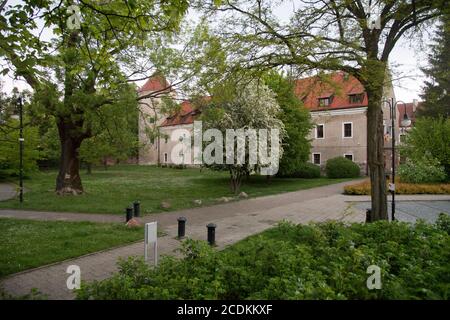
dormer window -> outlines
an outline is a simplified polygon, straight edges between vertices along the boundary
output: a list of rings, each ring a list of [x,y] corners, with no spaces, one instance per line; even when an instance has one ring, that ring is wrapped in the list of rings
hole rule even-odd
[[[323,98],[319,98],[318,100],[319,102],[319,106],[322,107],[326,107],[330,105],[331,103],[331,97],[327,97]]]
[[[360,104],[362,103],[364,98],[364,94],[362,93],[360,94],[350,94],[349,97],[349,103],[352,104]]]

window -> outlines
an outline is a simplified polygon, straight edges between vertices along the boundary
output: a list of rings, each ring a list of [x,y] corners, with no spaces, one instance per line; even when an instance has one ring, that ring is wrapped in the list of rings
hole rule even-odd
[[[168,142],[168,136],[165,136],[164,139],[166,145]]]
[[[323,139],[324,137],[324,124],[318,124],[316,127],[316,139]]]
[[[350,122],[348,123],[343,123],[343,137],[346,138],[352,138],[352,123]]]
[[[344,157],[352,161],[353,161],[353,154],[344,154]]]
[[[349,95],[349,103],[351,104],[355,104],[362,103],[364,98],[364,94],[360,93],[362,94],[353,94]]]
[[[321,163],[321,154],[319,153],[313,153],[312,156],[313,164],[320,165]]]
[[[319,100],[319,106],[321,107],[325,107],[330,105],[331,103],[331,98],[329,97],[325,97],[327,98],[321,98],[317,99]]]
[[[167,163],[168,161],[168,154],[166,153],[164,153],[164,162]]]

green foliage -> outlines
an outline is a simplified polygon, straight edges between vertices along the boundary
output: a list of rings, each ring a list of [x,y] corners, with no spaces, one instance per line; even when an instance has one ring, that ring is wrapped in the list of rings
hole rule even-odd
[[[444,166],[447,177],[450,177],[450,118],[439,117],[437,119],[425,117],[417,119],[415,125],[410,132],[406,135],[405,144],[400,150],[401,154],[412,161],[417,162],[421,161],[424,156],[438,160],[440,165]]]
[[[156,269],[150,268],[140,259],[131,258],[120,263],[120,271],[111,278],[101,282],[83,283],[77,299],[448,299],[450,286],[449,260],[450,256],[450,237],[443,226],[445,218],[440,218],[438,227],[420,222],[415,225],[405,223],[381,221],[369,224],[353,224],[349,226],[335,222],[307,225],[295,225],[285,222],[270,230],[242,241],[222,252],[215,251],[204,242],[185,240],[181,250],[184,258],[180,260],[172,257],[164,257]],[[369,275],[365,272],[370,265],[378,265],[381,269],[382,290],[369,290],[365,284]]]
[[[437,227],[443,231],[448,232],[446,233],[450,235],[450,216],[444,213],[440,213],[440,214],[437,221],[436,222]]]
[[[282,176],[282,177],[301,178],[307,178],[309,179],[314,178],[318,178],[321,176],[321,172],[320,167],[311,163],[307,162],[298,165],[288,174]]]
[[[308,160],[311,146],[308,137],[309,132],[312,127],[311,117],[309,111],[303,107],[301,102],[294,92],[294,83],[276,72],[270,72],[264,78],[265,82],[270,89],[275,92],[277,101],[281,109],[279,116],[285,127],[286,135],[283,140],[283,156],[280,161],[278,175],[285,176],[293,175],[304,167],[304,163]]]
[[[421,98],[425,101],[423,101],[417,111],[417,117],[426,116],[436,118],[441,117],[450,117],[450,30],[450,14],[448,13],[442,16],[440,25],[438,26],[438,30],[434,39],[434,42],[431,46],[431,52],[428,56],[429,67],[421,69],[427,77]]]
[[[347,178],[358,177],[360,174],[360,169],[358,165],[352,161],[344,157],[337,157],[328,160],[326,164],[326,174],[328,178]]]
[[[83,141],[80,150],[80,159],[89,164],[98,164],[107,158],[118,160],[126,160],[132,156],[136,155],[138,147],[138,125],[137,121],[138,117],[138,110],[135,95],[134,87],[130,86],[122,91],[120,96],[116,97],[117,102],[106,106],[96,112],[89,114],[89,120],[91,125],[92,137]]]
[[[7,122],[11,129],[6,135],[0,136],[0,177],[13,176],[18,176],[20,172],[19,141],[19,125],[17,120]],[[40,154],[37,148],[39,144],[39,137],[37,128],[33,127],[25,127],[23,135],[25,140],[24,142],[23,165],[24,174],[28,175],[37,169],[37,165],[36,161],[40,158]]]
[[[421,159],[415,160],[416,161],[407,160],[405,164],[401,164],[399,167],[399,175],[403,182],[417,183],[427,183],[440,182],[445,181],[447,177],[443,166],[441,166],[438,160],[425,156]]]

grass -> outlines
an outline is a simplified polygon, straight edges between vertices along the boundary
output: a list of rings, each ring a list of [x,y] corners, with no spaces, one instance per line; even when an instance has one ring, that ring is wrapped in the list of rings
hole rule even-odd
[[[76,197],[68,196],[63,197],[55,195],[54,190],[56,171],[35,172],[24,184],[27,191],[22,205],[15,199],[0,202],[0,208],[26,209],[51,211],[97,213],[124,214],[124,208],[137,199],[141,202],[141,212],[145,214],[165,211],[159,207],[162,201],[168,201],[171,206],[169,210],[173,210],[194,207],[193,200],[202,200],[202,205],[210,205],[218,202],[218,198],[234,196],[229,190],[228,173],[196,169],[161,168],[154,166],[122,165],[111,167],[107,170],[102,169],[94,170],[90,176],[82,172],[82,178],[85,194]],[[245,181],[241,189],[251,197],[255,197],[311,188],[345,181],[349,179],[329,179],[325,178],[311,179],[282,179],[276,178],[269,180],[261,176],[252,176],[250,181]]]
[[[81,222],[47,221],[39,221],[3,218],[0,221],[0,271],[0,277],[28,269],[79,256],[97,251],[143,239],[143,228],[128,228],[121,224]]]

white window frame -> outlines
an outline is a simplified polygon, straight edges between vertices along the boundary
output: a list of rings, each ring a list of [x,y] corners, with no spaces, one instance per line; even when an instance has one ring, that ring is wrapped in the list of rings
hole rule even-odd
[[[322,122],[321,124],[316,124],[315,133],[315,139],[324,139],[325,137],[325,126]],[[317,132],[318,134],[318,126],[322,126],[323,128],[323,137],[319,138]]]
[[[321,153],[319,152],[313,152],[312,155],[312,164],[319,165],[323,164],[322,163],[322,160]],[[317,153],[319,156],[319,164],[315,163],[314,158],[314,157]]]
[[[164,163],[167,163],[168,161],[168,154],[166,151],[164,154]]]
[[[355,158],[354,160],[354,154],[352,153],[344,153],[343,155],[345,159],[347,155],[348,156],[351,156],[352,157],[351,161],[354,162]]]
[[[353,130],[354,132],[353,122],[343,122],[342,127],[342,138],[346,139],[353,138]],[[346,124],[350,124],[351,126],[351,136],[347,137],[345,135],[345,126]]]

